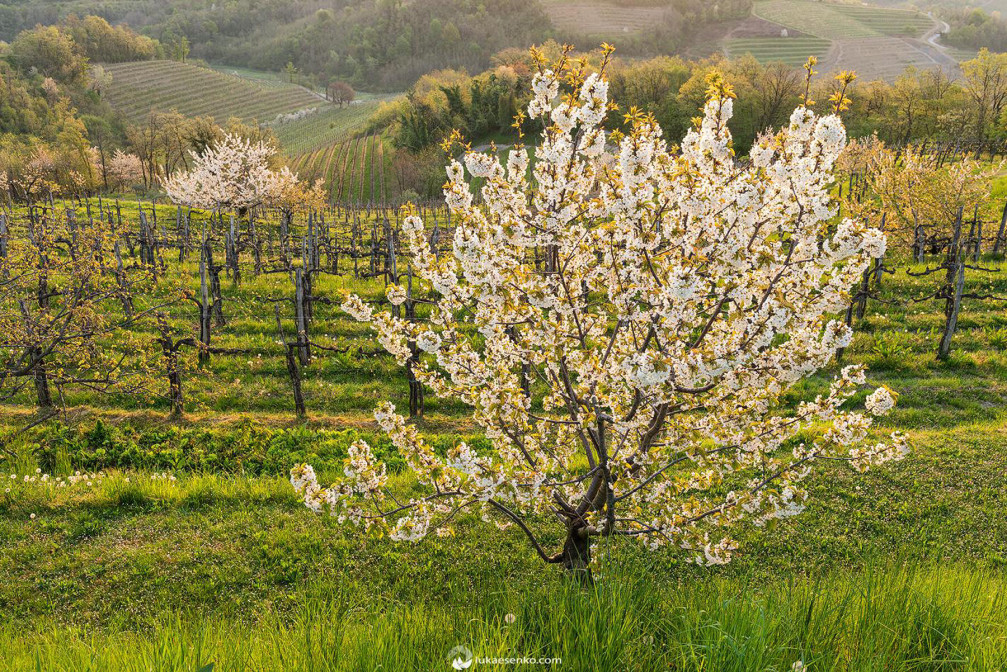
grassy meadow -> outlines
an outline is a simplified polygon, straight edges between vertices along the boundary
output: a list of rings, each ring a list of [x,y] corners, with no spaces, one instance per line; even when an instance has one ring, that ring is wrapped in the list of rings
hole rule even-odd
[[[605,541],[595,547],[597,586],[582,589],[536,559],[520,530],[500,531],[470,515],[459,523],[456,539],[430,538],[415,544],[376,539],[305,509],[286,480],[289,467],[304,460],[314,464],[322,481],[340,471],[348,443],[363,435],[396,467],[394,449],[378,435],[370,410],[383,399],[405,408],[408,388],[404,372],[376,349],[372,335],[331,306],[318,305],[311,337],[347,352],[319,354],[303,375],[308,419],[297,420],[269,298],[293,296],[287,273],[253,275],[245,258],[240,285],[222,277],[226,325],[214,328],[214,346],[244,350],[241,354],[215,355],[200,369],[191,349],[183,350],[186,416],[169,420],[165,381],[153,379],[148,393],[105,396],[67,391],[71,427],[51,420],[13,438],[34,416],[29,395],[0,408],[1,481],[0,504],[0,670],[448,670],[452,648],[463,644],[478,658],[535,658],[537,663],[475,663],[473,670],[791,670],[798,660],[809,670],[1001,670],[1007,668],[1007,477],[1007,314],[1002,303],[965,301],[951,360],[936,361],[943,306],[913,299],[934,292],[938,276],[911,278],[905,262],[891,258],[880,301],[871,301],[843,362],[867,362],[871,386],[885,384],[900,394],[899,405],[877,431],[904,430],[915,450],[905,461],[860,475],[831,464],[810,479],[811,501],[804,515],[760,529],[738,529],[741,550],[731,565],[700,569],[672,550],[649,551],[629,540]],[[430,398],[418,427],[441,450],[463,437],[478,447],[481,439],[462,406]],[[355,278],[320,275],[314,294],[335,299],[348,289],[379,299],[384,280]],[[162,283],[198,290],[197,263],[164,249],[169,275]],[[1001,273],[969,271],[968,288],[1007,296],[1007,278]],[[169,321],[178,336],[195,334],[196,311],[181,301],[169,309]],[[837,366],[792,390],[792,404],[825,390]],[[562,542],[551,520],[536,520],[535,527],[550,548]],[[392,490],[407,492],[415,485],[405,473],[393,473]],[[293,334],[292,307],[283,304],[284,329]],[[136,326],[138,341],[154,339],[153,328]]]

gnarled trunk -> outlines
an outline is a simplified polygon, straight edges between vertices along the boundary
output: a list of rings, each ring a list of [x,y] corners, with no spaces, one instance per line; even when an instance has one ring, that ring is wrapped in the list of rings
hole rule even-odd
[[[593,584],[593,578],[590,567],[591,556],[590,549],[590,536],[586,527],[582,526],[574,526],[569,529],[560,558],[560,562],[569,575],[585,585]]]
[[[41,358],[42,353],[40,348],[36,348],[33,357],[39,358],[34,366],[33,375],[38,407],[42,409],[51,409],[53,404],[45,362]]]

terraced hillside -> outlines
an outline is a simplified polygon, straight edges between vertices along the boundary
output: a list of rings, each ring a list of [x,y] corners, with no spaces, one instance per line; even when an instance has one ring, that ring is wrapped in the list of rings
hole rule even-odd
[[[245,78],[175,61],[145,61],[104,65],[105,69],[112,74],[112,81],[105,94],[112,107],[122,111],[131,121],[140,121],[151,110],[166,111],[174,109],[187,116],[209,115],[220,121],[233,117],[270,123],[278,115],[314,107],[332,107],[316,94],[300,86],[278,82],[261,83]]]
[[[910,66],[924,69],[940,67],[953,72],[957,67],[957,55],[933,42],[932,36],[936,34],[937,24],[930,16],[919,11],[806,0],[759,0],[754,5],[752,18],[732,31],[722,42],[723,50],[732,57],[750,53],[762,62],[782,62],[792,65],[799,65],[812,55],[819,56],[821,71],[855,70],[862,79],[893,79]]]

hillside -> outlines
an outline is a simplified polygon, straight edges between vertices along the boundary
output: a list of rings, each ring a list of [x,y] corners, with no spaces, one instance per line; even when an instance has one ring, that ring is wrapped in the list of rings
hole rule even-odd
[[[821,71],[854,70],[864,79],[893,79],[910,66],[922,69],[940,67],[952,72],[957,69],[957,58],[935,41],[939,26],[932,17],[917,10],[815,2],[808,0],[760,0],[754,4],[752,17],[731,31],[722,42],[725,53],[732,58],[749,52],[762,62],[781,61],[797,66],[810,55],[819,56]]]
[[[58,22],[70,15],[100,15],[113,24],[126,23],[139,32],[161,42],[167,56],[185,51],[193,58],[234,67],[278,71],[289,62],[306,78],[321,86],[334,79],[346,81],[361,89],[399,91],[430,70],[452,68],[478,72],[489,65],[492,54],[509,47],[523,48],[550,38],[552,27],[538,0],[496,0],[487,3],[468,0],[436,0],[381,2],[373,0],[340,0],[336,2],[293,0],[208,2],[201,0],[0,0],[0,40],[10,41],[19,31]]]
[[[637,34],[654,28],[665,20],[668,7],[656,6],[627,6],[601,0],[542,0],[543,7],[556,29],[566,33],[597,37],[611,38]]]
[[[392,166],[392,156],[395,150],[377,134],[359,135],[294,157],[291,161],[292,169],[301,177],[311,182],[322,180],[326,194],[332,202],[349,205],[363,205],[388,202],[398,195],[398,186]]]
[[[269,123],[279,115],[311,108],[331,107],[320,96],[302,87],[281,82],[254,82],[249,79],[175,61],[156,61],[132,62],[104,65],[105,69],[113,76],[105,95],[110,104],[133,122],[141,121],[150,110],[165,111],[175,109],[187,116],[211,116],[219,122],[232,117]]]
[[[392,99],[401,94],[387,95],[366,94],[358,94],[356,101],[345,107],[327,105],[316,112],[293,120],[279,120],[271,124],[286,154],[291,157],[302,155],[343,142],[362,132],[365,128],[369,119],[382,102]]]

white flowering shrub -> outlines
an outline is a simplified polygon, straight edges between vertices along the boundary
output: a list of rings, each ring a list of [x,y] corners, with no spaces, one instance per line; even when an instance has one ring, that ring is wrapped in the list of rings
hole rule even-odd
[[[614,141],[601,126],[609,106],[604,72],[583,76],[577,67],[563,63],[537,73],[528,115],[545,122],[530,180],[528,150],[517,146],[504,164],[494,155],[471,152],[449,165],[445,196],[457,226],[451,255],[433,255],[419,217],[408,217],[401,232],[421,289],[434,303],[428,323],[401,320],[350,295],[343,309],[374,328],[380,342],[401,364],[409,358],[411,340],[426,354],[416,374],[437,395],[468,403],[493,448],[480,453],[463,443],[441,456],[386,402],[374,415],[426,492],[409,499],[395,498],[385,487],[385,470],[364,441],[353,445],[343,478],[324,489],[307,464],[293,469],[292,481],[310,507],[401,540],[417,540],[432,532],[447,535],[459,510],[477,510],[488,521],[519,526],[543,560],[579,570],[589,562],[591,539],[611,535],[633,536],[651,547],[673,546],[701,564],[725,563],[735,547],[728,528],[745,520],[757,525],[802,511],[809,495],[801,483],[822,458],[847,461],[860,471],[907,454],[906,438],[894,433],[886,442],[869,442],[870,417],[841,407],[866,381],[862,366],[846,366],[825,394],[790,408],[780,401],[790,388],[827,365],[837,348],[849,346],[852,331],[835,317],[849,304],[849,288],[885,246],[884,234],[849,219],[836,224],[828,190],[846,135],[840,119],[798,107],[784,131],[760,139],[747,164],[735,161],[729,131],[733,92],[713,76],[703,119],[675,152],[651,116],[630,112],[631,130]],[[563,548],[549,549],[539,540],[541,520],[560,520]],[[887,390],[871,396],[870,410],[887,413],[895,398]],[[481,183],[481,205],[474,198],[472,178]],[[391,287],[387,295],[394,304],[402,294]]]

